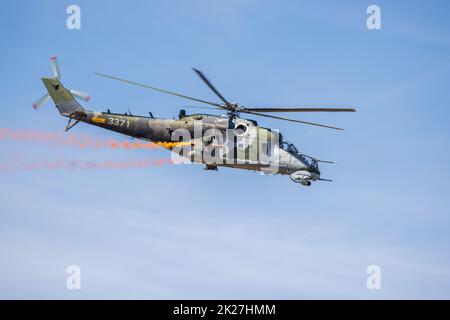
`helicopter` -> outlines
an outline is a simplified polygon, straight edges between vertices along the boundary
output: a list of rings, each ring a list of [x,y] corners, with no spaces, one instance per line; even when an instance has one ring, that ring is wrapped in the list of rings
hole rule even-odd
[[[204,100],[137,82],[102,73],[95,73],[95,75],[148,89],[207,105],[194,107],[226,112],[222,115],[203,113],[188,114],[181,108],[177,119],[157,118],[150,111],[148,116],[133,115],[131,111],[124,113],[113,113],[109,109],[105,112],[85,110],[74,97],[87,101],[91,98],[84,92],[65,88],[62,83],[56,56],[52,56],[51,61],[53,77],[41,78],[48,92],[33,104],[33,108],[37,109],[51,98],[62,116],[69,118],[65,131],[69,130],[81,122],[96,126],[123,134],[130,137],[158,144],[178,155],[189,162],[204,164],[206,170],[217,170],[221,167],[258,171],[264,174],[274,174],[289,175],[291,180],[304,186],[309,186],[316,181],[332,181],[321,177],[318,163],[336,163],[332,161],[320,160],[300,152],[293,143],[286,141],[278,130],[259,126],[257,121],[240,117],[241,114],[246,114],[336,130],[344,130],[337,127],[277,116],[269,113],[318,112],[355,112],[355,108],[281,108],[277,107],[267,108],[246,107],[234,102],[229,102],[213,85],[202,71],[192,68],[195,73],[220,100],[220,103]]]

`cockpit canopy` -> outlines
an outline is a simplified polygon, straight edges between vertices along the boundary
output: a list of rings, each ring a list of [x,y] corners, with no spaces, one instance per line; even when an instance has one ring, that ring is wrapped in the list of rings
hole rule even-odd
[[[299,152],[299,151],[295,146],[293,143],[286,141],[282,141],[280,144],[280,148],[286,151],[293,156],[300,160],[308,166],[311,167],[318,167],[317,161],[314,159]]]
[[[292,154],[298,154],[299,152],[297,148],[295,147],[293,143],[286,141],[282,141],[280,145],[281,148],[286,151]]]

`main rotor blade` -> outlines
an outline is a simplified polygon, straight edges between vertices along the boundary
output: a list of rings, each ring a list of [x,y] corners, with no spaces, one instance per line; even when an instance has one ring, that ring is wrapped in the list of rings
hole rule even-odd
[[[128,80],[105,74],[100,73],[96,73],[94,74],[103,77],[108,78],[126,83],[131,84],[145,88],[154,90],[160,92],[175,96],[194,101],[207,104],[214,106],[220,107],[221,105],[217,103],[212,102],[191,97],[173,92],[167,90],[161,89],[147,85],[133,81]]]
[[[183,106],[186,108],[194,108],[201,109],[216,110],[223,110],[223,108],[216,107],[212,107],[198,106]]]
[[[256,112],[355,112],[357,111],[353,108],[280,108],[274,107],[276,108],[245,108],[243,109],[251,111]]]
[[[58,79],[62,78],[61,77],[57,61],[57,56],[52,56],[51,59],[51,65],[54,77]]]
[[[226,106],[230,106],[231,105],[220,93],[212,84],[202,72],[195,68],[192,68],[195,73],[201,78],[212,91],[224,102]]]
[[[339,130],[344,130],[344,129],[326,125],[319,124],[317,123],[309,122],[298,120],[286,118],[275,116],[264,114],[254,112],[250,111],[240,111],[242,112],[251,114],[259,116],[271,118],[288,121],[298,123],[316,126],[332,129]]]

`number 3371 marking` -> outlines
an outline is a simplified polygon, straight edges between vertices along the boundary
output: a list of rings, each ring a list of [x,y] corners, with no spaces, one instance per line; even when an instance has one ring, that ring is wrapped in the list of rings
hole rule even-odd
[[[125,127],[129,128],[130,126],[130,120],[121,119],[117,118],[108,118],[108,124],[121,127]]]

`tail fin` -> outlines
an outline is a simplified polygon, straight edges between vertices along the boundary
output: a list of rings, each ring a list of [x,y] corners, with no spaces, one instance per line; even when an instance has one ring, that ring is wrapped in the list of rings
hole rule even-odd
[[[70,115],[76,111],[83,111],[85,110],[78,102],[74,97],[70,91],[65,88],[58,78],[42,78],[42,80],[47,89],[48,92],[55,104],[59,111],[61,115],[66,116]]]

